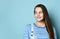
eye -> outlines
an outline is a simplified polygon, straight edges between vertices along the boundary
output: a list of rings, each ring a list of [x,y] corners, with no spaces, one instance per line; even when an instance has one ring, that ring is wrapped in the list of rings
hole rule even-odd
[[[34,13],[37,14],[37,12]]]
[[[39,14],[40,14],[44,12],[40,11]]]

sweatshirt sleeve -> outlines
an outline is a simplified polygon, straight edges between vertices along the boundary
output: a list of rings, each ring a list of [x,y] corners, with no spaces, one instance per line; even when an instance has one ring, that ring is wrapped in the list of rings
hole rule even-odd
[[[25,27],[24,38],[25,39],[29,39],[29,27],[28,26],[30,25],[26,25]]]
[[[53,28],[54,32],[54,38],[57,39],[56,31],[55,28]]]

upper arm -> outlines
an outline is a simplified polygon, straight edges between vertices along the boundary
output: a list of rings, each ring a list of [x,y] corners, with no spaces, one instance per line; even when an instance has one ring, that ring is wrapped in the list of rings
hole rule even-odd
[[[29,39],[29,25],[26,25],[25,27],[24,38],[25,39]]]

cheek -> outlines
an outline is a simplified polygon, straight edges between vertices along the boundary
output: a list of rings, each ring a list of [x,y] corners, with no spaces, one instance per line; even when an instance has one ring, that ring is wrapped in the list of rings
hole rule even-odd
[[[39,15],[43,17],[43,12],[42,14]]]
[[[38,14],[34,14],[35,19],[37,17],[43,17],[43,14],[37,15]]]
[[[42,19],[44,19],[43,14],[40,15]]]
[[[36,18],[37,16],[35,13],[34,17]]]
[[[35,19],[38,20],[42,20],[43,19],[43,15],[40,16],[34,15]],[[37,18],[37,17],[41,17],[42,18]]]

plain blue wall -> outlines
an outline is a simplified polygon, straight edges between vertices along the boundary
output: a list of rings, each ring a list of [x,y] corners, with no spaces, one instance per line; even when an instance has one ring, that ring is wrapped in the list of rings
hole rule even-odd
[[[51,17],[52,22],[56,29],[58,39],[60,39],[59,35],[60,37],[60,0],[0,0],[0,39],[23,39],[24,29],[25,31],[25,25],[27,24],[31,24],[29,23],[35,22],[34,16],[33,12],[34,14],[33,10],[35,5],[40,4],[44,4],[47,8],[49,13],[50,19]]]

